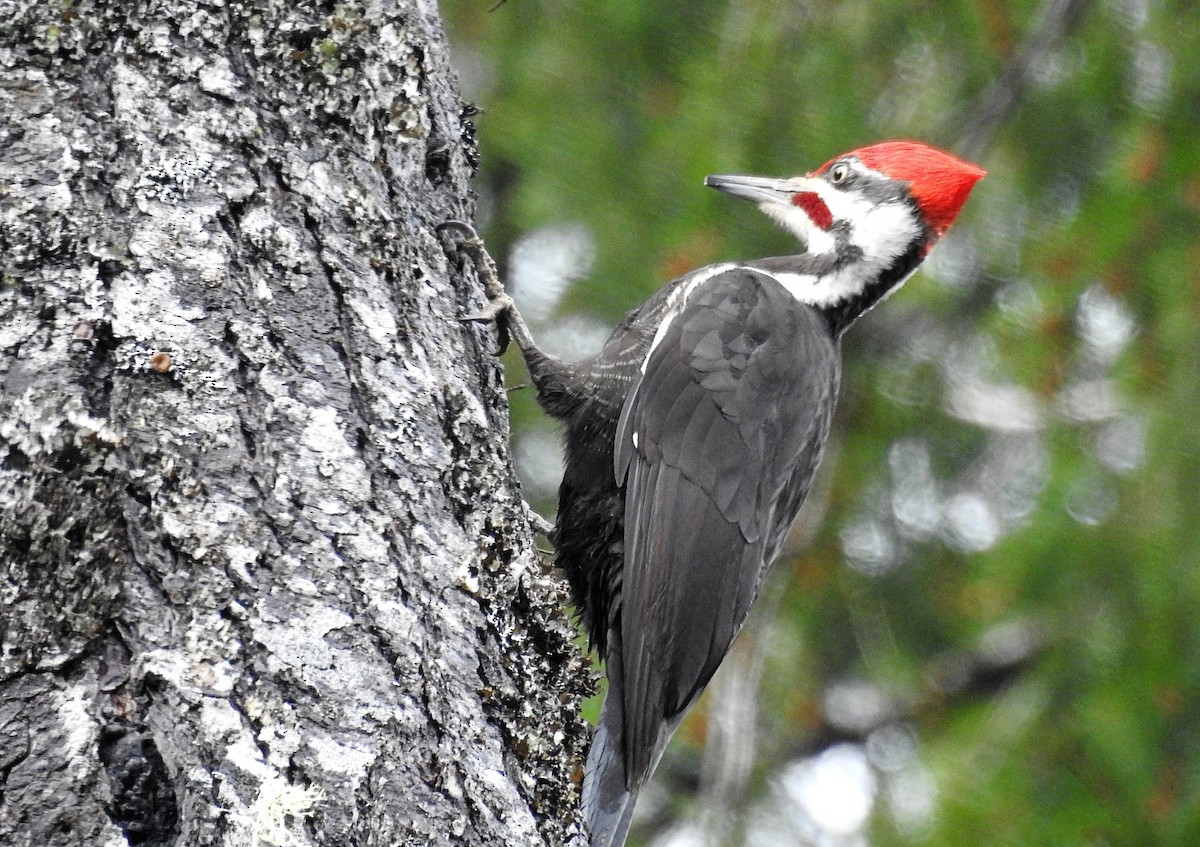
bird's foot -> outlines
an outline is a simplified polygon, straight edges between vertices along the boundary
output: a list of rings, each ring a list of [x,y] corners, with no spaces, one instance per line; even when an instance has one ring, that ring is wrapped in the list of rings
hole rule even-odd
[[[515,303],[500,281],[496,266],[474,227],[464,221],[450,220],[439,225],[436,229],[439,235],[446,235],[451,248],[469,257],[474,265],[489,302],[480,312],[460,317],[461,322],[492,323],[496,326],[498,335],[498,355],[506,351],[510,341],[510,317],[516,313]]]
[[[482,239],[471,224],[457,220],[450,220],[439,225],[436,229],[440,235],[452,235],[458,238],[447,238],[454,246],[456,250],[470,257],[477,270],[481,282],[489,299],[494,300],[505,294],[505,288],[500,280],[496,266],[486,249]]]
[[[487,305],[479,312],[458,318],[462,322],[473,322],[488,323],[497,322],[508,312],[515,308],[515,304],[511,296],[505,292],[491,299]]]

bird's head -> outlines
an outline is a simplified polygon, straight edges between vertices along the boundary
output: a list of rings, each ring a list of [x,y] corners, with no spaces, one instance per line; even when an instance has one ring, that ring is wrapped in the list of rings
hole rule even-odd
[[[881,268],[908,252],[916,242],[923,256],[950,227],[973,187],[987,172],[975,165],[916,141],[888,141],[864,147],[834,158],[806,176],[783,179],[745,176],[708,176],[704,184],[757,203],[762,210],[802,240],[810,253],[846,253],[845,259],[861,258]]]
[[[953,223],[975,183],[986,174],[980,167],[920,143],[908,141],[882,142],[838,156],[806,176],[783,179],[743,176],[707,176],[706,185],[752,201],[806,244],[807,252],[797,256],[757,261],[761,269],[768,270],[801,301],[821,311],[838,334],[904,282]]]

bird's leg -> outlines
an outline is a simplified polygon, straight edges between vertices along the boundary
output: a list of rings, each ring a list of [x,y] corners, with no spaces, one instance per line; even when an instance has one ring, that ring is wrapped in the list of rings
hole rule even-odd
[[[540,389],[551,372],[564,367],[561,362],[543,353],[537,346],[528,327],[512,299],[500,281],[496,266],[474,228],[465,222],[449,221],[436,228],[439,233],[453,233],[461,238],[457,243],[457,249],[469,256],[474,264],[489,302],[480,312],[460,318],[463,322],[491,322],[497,324],[501,354],[506,349],[510,337],[515,340],[524,357],[536,384]],[[528,502],[521,500],[527,522],[534,532],[553,538],[554,524],[536,512]]]
[[[471,225],[461,221],[451,220],[436,227],[439,234],[452,234],[458,237],[454,241],[458,250],[471,258],[489,301],[480,312],[460,318],[463,322],[491,322],[497,326],[499,337],[499,354],[507,349],[510,338],[515,341],[522,354],[539,395],[539,402],[553,415],[556,411],[547,405],[550,396],[564,393],[562,384],[573,372],[572,367],[558,359],[543,352],[537,345],[528,326],[499,278],[497,268],[477,232]]]
[[[499,278],[497,267],[476,231],[471,225],[461,221],[453,220],[444,223],[437,227],[438,233],[453,233],[461,238],[457,243],[457,249],[471,258],[489,303],[479,312],[459,319],[466,322],[495,323],[499,334],[499,354],[507,349],[510,337],[515,341],[528,361],[530,353],[541,354],[530,331],[511,296],[507,292]]]

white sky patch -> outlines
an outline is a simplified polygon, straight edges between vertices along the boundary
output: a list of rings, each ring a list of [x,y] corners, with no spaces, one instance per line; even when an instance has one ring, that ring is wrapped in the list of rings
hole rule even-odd
[[[822,710],[831,725],[852,733],[862,733],[884,721],[892,709],[890,701],[886,695],[879,687],[864,679],[848,678],[836,682],[829,686],[822,696]]]
[[[999,539],[1002,533],[998,517],[990,504],[981,496],[972,492],[962,492],[951,497],[946,503],[944,509],[944,533],[947,544],[953,548],[970,553],[980,552],[993,546]]]
[[[888,450],[888,464],[892,476],[891,497],[892,513],[898,528],[905,537],[917,541],[923,541],[935,532],[941,517],[941,498],[937,482],[932,473],[932,463],[928,445],[920,439],[906,439],[894,443]]]
[[[1098,474],[1093,474],[1071,485],[1065,496],[1065,507],[1069,515],[1080,524],[1087,526],[1096,526],[1102,523],[1112,515],[1118,506],[1118,501],[1116,493],[1110,484]]]
[[[1138,106],[1152,113],[1158,113],[1169,96],[1171,85],[1172,58],[1170,52],[1157,43],[1144,39],[1139,39],[1134,45],[1134,57],[1131,66],[1132,85],[1131,98]]]
[[[1136,322],[1122,300],[1109,294],[1099,284],[1090,286],[1080,297],[1077,305],[1076,322],[1079,334],[1094,359],[1102,364],[1108,365],[1114,362],[1132,340],[1136,332]]]
[[[1041,430],[1045,425],[1045,416],[1041,401],[1034,393],[1023,387],[1015,384],[996,384],[968,377],[948,379],[944,404],[945,412],[956,419],[995,431],[1024,432]]]
[[[873,807],[877,790],[876,780],[863,747],[852,744],[841,744],[831,747],[817,756],[797,762],[787,767],[780,776],[780,785],[787,796],[795,802],[805,817],[821,831],[833,836],[847,837],[860,833],[867,821]]]
[[[1113,380],[1105,378],[1081,380],[1067,384],[1060,391],[1055,401],[1055,409],[1066,420],[1077,423],[1092,423],[1112,420],[1121,415],[1124,410],[1117,388]]]
[[[611,327],[591,318],[581,315],[570,315],[550,322],[539,334],[542,349],[551,354],[569,361],[575,361],[594,354],[600,350],[611,333]]]
[[[996,292],[995,301],[1001,312],[1022,327],[1031,327],[1045,315],[1045,308],[1040,295],[1035,287],[1026,280],[1021,279],[1006,284]]]
[[[889,776],[885,785],[885,793],[891,815],[898,829],[909,838],[917,839],[927,832],[934,822],[938,796],[937,784],[931,772],[922,763],[914,762],[911,766]]]
[[[552,316],[570,283],[587,275],[591,270],[596,254],[595,239],[587,228],[578,224],[541,227],[522,236],[512,249],[509,262],[509,275],[513,298],[520,303],[523,314],[532,322],[544,322]]]
[[[971,230],[964,226],[956,226],[940,239],[922,266],[926,274],[945,287],[960,290],[967,287],[977,279],[981,259],[976,240]]]
[[[560,437],[557,432],[535,429],[519,436],[516,441],[515,458],[516,467],[523,483],[533,490],[533,500],[552,497],[561,480],[563,472],[563,449]]]
[[[1124,416],[1104,425],[1097,433],[1095,442],[1096,454],[1100,462],[1117,473],[1128,473],[1139,467],[1145,459],[1148,427],[1146,419],[1140,416]]]
[[[866,743],[866,750],[872,765],[884,772],[893,773],[908,767],[917,760],[917,744],[915,735],[909,727],[899,724],[889,724],[870,733]]]
[[[900,562],[901,547],[889,527],[879,520],[870,516],[862,516],[849,523],[841,530],[840,537],[843,551],[849,565],[856,570],[871,576],[883,575],[894,569]]]

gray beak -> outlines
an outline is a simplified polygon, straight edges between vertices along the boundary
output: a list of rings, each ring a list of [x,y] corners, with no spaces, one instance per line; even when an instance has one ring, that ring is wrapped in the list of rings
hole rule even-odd
[[[710,175],[705,178],[704,184],[728,194],[758,203],[771,203],[788,204],[798,187],[793,180],[763,177],[732,175]]]

